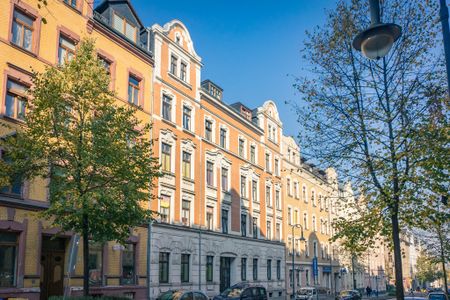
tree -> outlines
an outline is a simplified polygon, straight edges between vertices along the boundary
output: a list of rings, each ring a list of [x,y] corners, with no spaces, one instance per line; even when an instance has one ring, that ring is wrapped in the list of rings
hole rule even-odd
[[[114,94],[109,87],[109,76],[96,54],[93,40],[85,40],[80,43],[74,59],[66,62],[61,66],[48,68],[42,73],[34,73],[33,84],[27,106],[26,125],[14,135],[5,138],[0,146],[5,149],[10,159],[6,162],[0,162],[1,177],[30,179],[39,176],[49,179],[49,208],[42,214],[63,231],[71,231],[81,234],[83,239],[84,275],[84,294],[89,295],[89,273],[88,264],[89,240],[104,242],[114,240],[125,244],[132,228],[150,221],[153,212],[143,206],[152,199],[153,179],[160,175],[158,160],[153,155],[149,124],[142,124],[135,116],[136,108],[126,105],[119,106],[115,104]]]
[[[438,271],[436,265],[429,256],[422,252],[418,258],[417,259],[417,271],[416,275],[418,280],[423,284],[427,282],[432,282],[442,277],[442,272]]]
[[[328,13],[326,24],[307,34],[303,56],[309,67],[304,77],[298,79],[295,85],[304,101],[295,105],[302,128],[299,135],[305,148],[304,152],[313,154],[322,164],[336,166],[340,173],[352,180],[358,191],[368,199],[368,207],[378,218],[370,218],[382,234],[388,235],[394,252],[397,299],[404,299],[400,233],[402,228],[412,216],[408,213],[412,207],[416,207],[422,200],[414,197],[416,187],[413,174],[418,171],[417,167],[418,161],[414,160],[411,154],[419,146],[414,139],[414,131],[422,119],[430,117],[430,91],[438,91],[437,87],[444,86],[443,62],[438,49],[434,49],[437,27],[434,21],[437,11],[436,2],[388,0],[381,2],[381,15],[384,20],[401,25],[403,29],[402,35],[388,55],[382,59],[374,61],[368,60],[355,51],[352,46],[353,37],[363,29],[369,26],[368,5],[364,0],[338,1],[337,8]]]

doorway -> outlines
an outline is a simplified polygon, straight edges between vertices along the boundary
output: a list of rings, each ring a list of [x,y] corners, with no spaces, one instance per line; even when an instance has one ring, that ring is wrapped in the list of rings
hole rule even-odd
[[[233,258],[227,257],[221,257],[220,260],[220,292],[222,292],[226,289],[231,286],[231,259]]]
[[[52,296],[59,296],[64,294],[64,267],[66,243],[68,241],[64,238],[53,238],[50,236],[43,236],[42,239],[41,266],[41,277],[40,286],[41,288],[40,299],[45,300]]]

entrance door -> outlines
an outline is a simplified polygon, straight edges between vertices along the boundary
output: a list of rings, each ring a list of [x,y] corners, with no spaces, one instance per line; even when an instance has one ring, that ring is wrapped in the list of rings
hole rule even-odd
[[[51,239],[51,237],[44,236],[42,242],[41,265],[41,290],[40,299],[45,300],[52,296],[59,296],[63,295],[64,289],[64,267],[65,255],[66,239],[60,238]]]
[[[224,291],[226,288],[230,287],[231,279],[231,258],[229,257],[221,257],[220,260],[220,292]]]

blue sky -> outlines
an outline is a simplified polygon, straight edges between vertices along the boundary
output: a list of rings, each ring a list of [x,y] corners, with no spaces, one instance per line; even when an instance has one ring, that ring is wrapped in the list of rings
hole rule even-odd
[[[204,65],[201,79],[211,79],[224,89],[224,99],[228,104],[239,101],[252,108],[261,105],[266,99],[272,99],[277,103],[284,126],[284,134],[297,136],[298,128],[295,115],[285,101],[299,100],[292,85],[294,81],[293,76],[300,75],[302,64],[300,51],[305,35],[305,31],[323,23],[325,19],[325,9],[333,9],[336,0],[227,0],[194,0],[190,1],[170,0],[131,0],[144,24],[149,25],[156,23],[162,25],[175,18],[180,20],[188,27],[197,53],[202,57]]]

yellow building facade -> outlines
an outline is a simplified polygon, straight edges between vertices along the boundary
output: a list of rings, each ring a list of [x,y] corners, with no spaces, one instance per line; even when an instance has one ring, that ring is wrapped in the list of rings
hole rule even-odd
[[[131,6],[126,3],[119,4],[107,1],[93,10],[93,1],[76,0],[66,1],[48,1],[48,6],[39,9],[35,0],[5,0],[0,3],[0,93],[0,122],[10,125],[18,130],[25,125],[22,120],[26,112],[21,100],[31,84],[31,70],[42,72],[47,67],[54,66],[73,56],[78,42],[84,38],[94,38],[99,55],[111,75],[111,88],[116,92],[117,104],[122,105],[132,105],[136,107],[136,116],[144,123],[149,123],[151,114],[153,57],[141,40],[145,40],[147,32]],[[0,195],[0,298],[47,299],[50,295],[81,294],[78,287],[82,285],[82,260],[81,247],[78,253],[74,271],[68,273],[69,253],[74,240],[73,233],[61,233],[47,222],[39,219],[37,214],[48,206],[46,181],[37,179],[30,182],[19,182],[10,187],[1,187]],[[144,227],[134,230],[125,249],[113,243],[108,243],[102,246],[93,244],[90,250],[90,280],[93,294],[106,294],[125,295],[138,298],[145,294],[145,240]],[[131,85],[136,91],[137,97],[130,98],[128,91]],[[9,134],[3,126],[1,135]],[[46,18],[46,25],[41,21]]]
[[[292,137],[283,136],[283,160],[282,171],[284,194],[284,206],[285,226],[284,235],[286,242],[286,270],[289,280],[287,286],[288,293],[292,293],[293,289],[308,286],[320,287],[332,293],[336,290],[339,273],[339,264],[333,253],[335,246],[329,241],[332,235],[333,203],[338,191],[336,173],[331,169],[324,171],[318,169],[313,165],[308,163],[301,157],[300,148]]]

